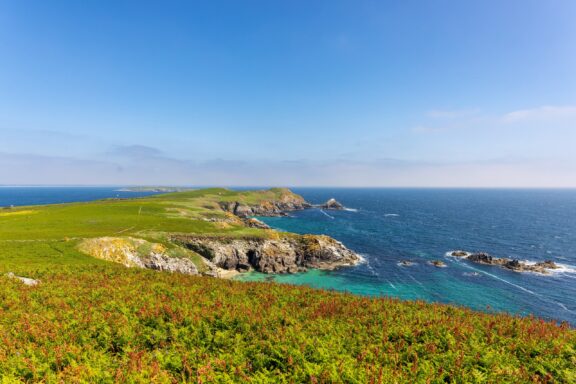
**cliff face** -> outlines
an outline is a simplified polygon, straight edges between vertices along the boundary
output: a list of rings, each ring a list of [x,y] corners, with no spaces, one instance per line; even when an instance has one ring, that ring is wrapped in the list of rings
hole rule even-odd
[[[303,209],[310,208],[312,205],[306,202],[304,198],[286,189],[287,190],[279,190],[277,197],[272,200],[266,200],[255,203],[249,203],[237,201],[220,202],[220,206],[223,210],[244,218],[250,216],[284,216],[286,211],[302,210]]]
[[[262,239],[258,238],[246,239],[233,239],[179,235],[171,239],[202,255],[220,268],[231,270],[247,271],[252,269],[264,273],[293,273],[306,270],[308,268],[333,269],[342,266],[354,265],[360,261],[360,257],[339,242],[327,236],[307,235],[295,235],[277,239]]]
[[[197,275],[198,271],[193,262],[189,259],[170,256],[164,246],[160,244],[150,243],[142,239],[128,238],[103,237],[103,238],[86,239],[79,245],[79,249],[83,252],[97,258],[122,264],[127,267],[133,267],[153,269],[161,271],[177,272],[192,275]]]

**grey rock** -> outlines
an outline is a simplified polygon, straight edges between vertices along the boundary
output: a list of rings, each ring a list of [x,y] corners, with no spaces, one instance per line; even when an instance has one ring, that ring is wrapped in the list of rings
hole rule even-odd
[[[333,269],[341,266],[354,265],[360,261],[360,257],[339,242],[327,236],[306,235],[302,236],[295,235],[279,239],[244,238],[240,239],[234,239],[180,235],[172,239],[205,257],[217,266],[224,269],[241,271],[254,270],[265,273],[292,273],[304,271],[308,268]]]
[[[191,275],[197,275],[198,271],[196,267],[190,259],[170,257],[164,254],[158,253],[151,253],[149,256],[140,257],[145,268],[163,271],[176,272]]]
[[[253,228],[266,229],[270,229],[272,228],[265,223],[255,218],[247,218],[249,219],[245,219],[244,222],[248,227]]]
[[[17,279],[21,281],[24,284],[28,286],[35,286],[39,284],[40,282],[41,281],[30,278],[19,276],[18,276],[11,272],[8,272],[6,276],[10,278]]]

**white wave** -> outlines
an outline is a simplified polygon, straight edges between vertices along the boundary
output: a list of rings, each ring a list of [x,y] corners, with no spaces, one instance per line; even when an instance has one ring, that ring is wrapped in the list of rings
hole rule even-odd
[[[553,274],[561,273],[572,274],[576,274],[576,267],[571,265],[556,263],[556,265],[560,268],[548,270]]]
[[[493,274],[475,268],[468,265],[467,266],[467,267],[476,271],[476,272],[484,274],[498,280],[515,287],[526,292],[536,296],[540,297],[542,296],[526,288],[514,283],[508,281]]]
[[[384,214],[384,217],[398,217],[401,215],[394,213],[388,213]]]
[[[323,210],[321,210],[319,211],[323,213],[323,214],[331,219],[334,219],[334,217],[330,215]]]
[[[369,264],[366,256],[362,254],[357,254],[360,260],[358,263],[359,264],[367,264],[371,269],[371,266]]]
[[[389,282],[390,285],[393,289],[398,290],[396,286],[391,282]]]
[[[566,307],[566,305],[561,302],[554,300],[550,298],[534,292],[526,288],[514,283],[508,281],[495,275],[482,270],[477,269],[472,266],[467,264],[463,264],[464,266],[477,272],[488,276],[505,283],[509,285],[513,286],[538,298],[543,301],[548,301],[553,303],[557,305],[566,311],[571,313],[575,312]]]
[[[398,266],[403,267],[408,267],[416,265],[417,263],[410,261],[408,261],[408,263],[401,261],[397,263]]]
[[[358,210],[359,209],[349,208],[344,208],[345,211],[353,212],[357,212]]]

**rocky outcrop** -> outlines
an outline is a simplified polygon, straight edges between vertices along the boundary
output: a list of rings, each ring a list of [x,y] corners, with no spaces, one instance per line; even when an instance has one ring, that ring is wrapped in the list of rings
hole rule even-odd
[[[320,204],[320,208],[334,210],[343,210],[344,208],[344,206],[335,199],[333,198],[331,198],[325,203],[321,205]]]
[[[184,235],[173,236],[172,240],[198,253],[209,260],[217,266],[224,269],[243,271],[254,270],[265,273],[293,273],[303,271],[308,268],[333,269],[342,266],[354,265],[360,261],[360,257],[339,242],[327,236],[313,235],[292,235],[277,239],[245,238],[238,239],[219,237],[203,237]]]
[[[220,207],[224,210],[242,218],[245,218],[251,216],[287,216],[286,212],[305,209],[311,207],[311,205],[302,199],[301,201],[297,200],[287,202],[279,201],[267,201],[254,205],[250,205],[239,202],[221,202]]]
[[[9,278],[20,280],[22,283],[28,286],[35,286],[39,284],[41,282],[40,281],[35,279],[19,276],[15,275],[13,272],[9,272],[6,276]]]
[[[168,250],[161,244],[151,243],[141,239],[131,238],[125,238],[103,237],[104,238],[87,239],[80,243],[79,249],[83,252],[97,258],[122,264],[127,267],[147,268],[162,271],[177,272],[190,275],[197,275],[198,271],[194,263],[189,259],[185,257],[175,257],[170,255]]]
[[[489,254],[484,252],[470,253],[463,251],[453,251],[450,256],[465,258],[470,261],[481,264],[498,266],[518,272],[534,272],[544,274],[548,274],[551,270],[560,268],[559,266],[551,260],[543,261],[545,262],[531,263],[523,262],[516,259],[502,258],[494,257]]]
[[[438,268],[443,268],[447,266],[443,261],[439,260],[433,260],[429,262],[429,264]]]
[[[271,200],[264,200],[254,204],[250,204],[240,201],[236,201],[220,202],[219,205],[224,210],[242,218],[253,216],[285,216],[286,212],[298,210],[301,210],[312,207],[304,198],[294,193],[287,189],[281,189],[277,197]]]
[[[244,221],[245,225],[251,228],[266,229],[270,229],[272,228],[265,223],[255,218],[246,218],[248,219],[244,219]]]

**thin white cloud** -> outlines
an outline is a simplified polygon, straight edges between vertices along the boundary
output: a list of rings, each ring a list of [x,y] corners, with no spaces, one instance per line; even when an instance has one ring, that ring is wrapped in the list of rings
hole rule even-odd
[[[506,114],[502,117],[502,121],[506,123],[528,122],[537,121],[545,121],[569,119],[576,119],[576,106],[541,106],[536,108],[513,111]]]
[[[489,161],[454,161],[446,162],[406,161],[391,159],[371,161],[326,160],[321,162],[305,160],[293,161],[253,161],[216,159],[199,162],[155,157],[143,163],[119,163],[60,157],[0,153],[0,184],[60,184],[155,185],[178,185],[271,186],[280,185],[303,186],[371,186],[488,187],[576,187],[576,164],[555,160],[499,159]]]

